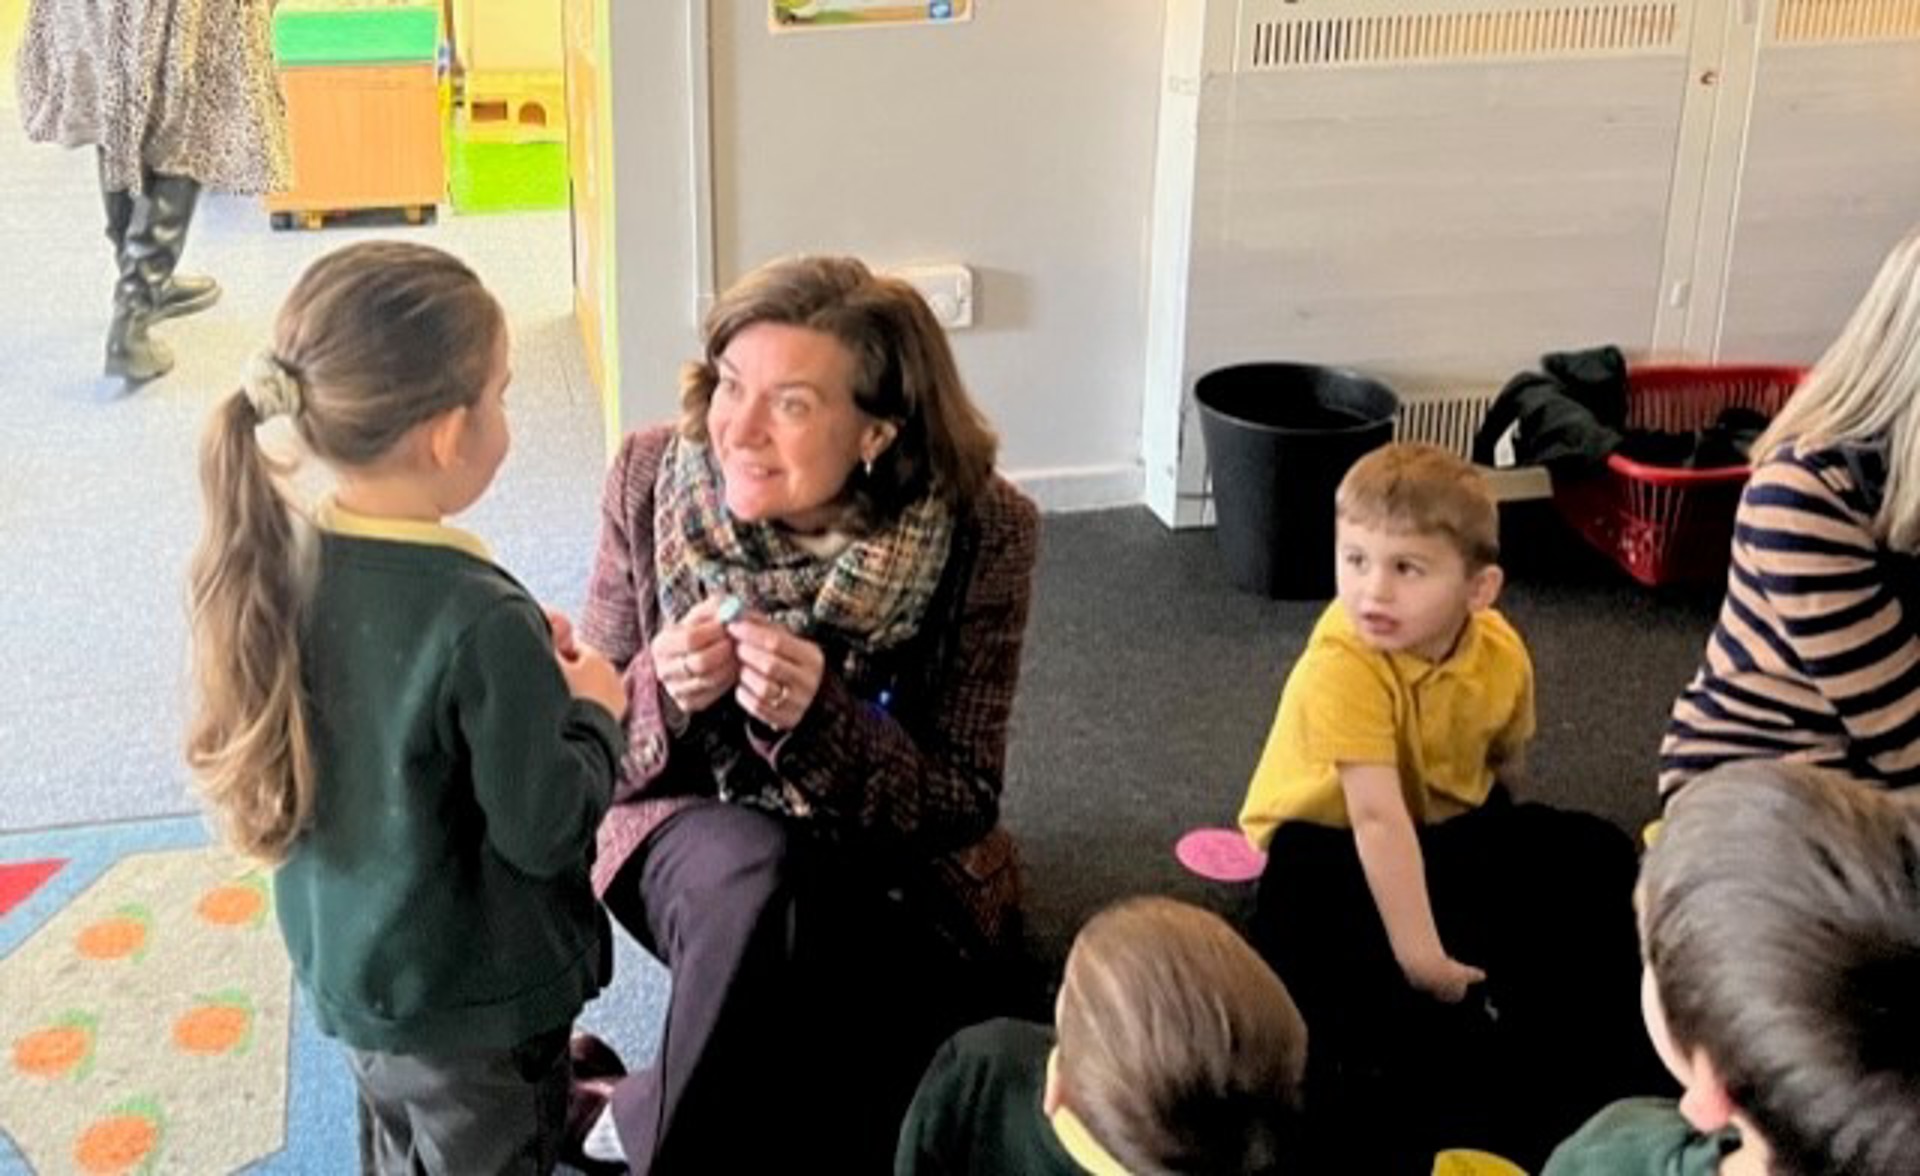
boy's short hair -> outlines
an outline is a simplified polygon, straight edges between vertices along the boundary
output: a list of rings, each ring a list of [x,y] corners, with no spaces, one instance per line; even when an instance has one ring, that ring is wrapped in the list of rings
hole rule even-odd
[[[1641,928],[1644,950],[1664,1008],[1670,1038],[1683,1054],[1699,1049],[1712,1060],[1732,1102],[1767,1139],[1775,1174],[1881,1176],[1913,1172],[1920,1153],[1920,803],[1803,765],[1743,760],[1702,775],[1677,794],[1643,868]]]
[[[1096,1138],[1127,1170],[1139,1173],[1260,1172],[1273,1170],[1296,1146],[1307,1029],[1283,983],[1234,930],[1217,915],[1171,899],[1147,897],[1122,901],[1100,912],[1083,927],[1071,948],[1057,1010],[1058,1070],[1065,1100]]]
[[[1472,572],[1499,562],[1499,525],[1497,505],[1487,481],[1472,464],[1445,449],[1429,444],[1394,442],[1368,453],[1349,470],[1336,491],[1336,517],[1358,525],[1445,539],[1458,550]]]

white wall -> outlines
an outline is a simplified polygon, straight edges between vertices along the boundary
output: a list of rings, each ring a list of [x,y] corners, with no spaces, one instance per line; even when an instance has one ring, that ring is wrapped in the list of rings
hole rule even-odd
[[[1824,353],[1888,252],[1920,219],[1920,35],[1899,41],[1847,44],[1764,44],[1751,100],[1725,280],[1726,292],[1714,342],[1720,355],[1760,361],[1811,363]]]
[[[765,0],[707,0],[710,68],[712,261],[717,286],[770,257],[804,251],[854,253],[878,265],[924,260],[962,261],[975,269],[975,325],[952,334],[963,376],[1003,436],[1001,465],[1052,507],[1139,501],[1147,252],[1164,0],[977,0],[971,22],[941,27],[874,28],[772,35]],[[682,350],[667,348],[692,317],[687,256],[699,245],[675,198],[630,196],[634,185],[699,190],[685,160],[686,102],[649,84],[661,106],[617,113],[649,124],[621,147],[620,253],[623,338],[623,416],[630,425],[661,417]],[[617,3],[616,67],[677,68],[688,77],[683,4]],[[630,147],[642,141],[663,155],[640,158]]]
[[[1162,109],[1160,206],[1169,229],[1159,240],[1144,434],[1149,505],[1171,525],[1203,523],[1208,481],[1196,410],[1179,396],[1211,368],[1270,357],[1351,366],[1387,382],[1422,411],[1401,418],[1419,439],[1461,444],[1485,399],[1544,352],[1614,342],[1629,355],[1695,362],[1813,361],[1920,202],[1920,2],[1574,0],[1546,8],[1532,0],[1181,0],[1169,4],[1168,69]]]
[[[698,27],[688,23],[697,3],[659,3],[654,0],[602,0],[608,4],[608,51],[603,66],[609,79],[614,180],[613,249],[617,255],[614,316],[618,323],[610,369],[616,374],[620,421],[628,427],[669,419],[677,408],[677,365],[697,351],[695,293],[698,285],[694,235],[694,143],[689,45]]]

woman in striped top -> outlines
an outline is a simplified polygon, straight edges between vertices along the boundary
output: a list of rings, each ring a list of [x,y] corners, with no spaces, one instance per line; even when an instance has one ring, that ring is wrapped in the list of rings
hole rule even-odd
[[[1828,765],[1891,788],[1920,784],[1920,617],[1909,589],[1920,550],[1920,231],[1896,246],[1842,333],[1754,448],[1765,457],[1757,464],[1738,508],[1726,599],[1699,670],[1676,702],[1661,752],[1660,788],[1664,797],[1715,764],[1767,757]]]

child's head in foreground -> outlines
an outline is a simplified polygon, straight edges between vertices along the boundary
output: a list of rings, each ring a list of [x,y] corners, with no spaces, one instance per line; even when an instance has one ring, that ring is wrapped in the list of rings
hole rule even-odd
[[[1485,478],[1467,461],[1441,448],[1425,444],[1393,443],[1370,452],[1350,469],[1336,492],[1336,574],[1338,595],[1356,631],[1375,649],[1412,652],[1436,661],[1447,656],[1472,612],[1491,606],[1501,588],[1497,506]]]
[[[1920,798],[1885,793],[1809,767],[1765,760],[1726,765],[1693,781],[1676,796],[1643,868],[1640,895],[1647,1021],[1657,1049],[1686,1090],[1679,1107],[1691,1125],[1704,1132],[1739,1123],[1746,1143],[1770,1152],[1774,1176],[1888,1176],[1920,1170]]]
[[[500,401],[509,378],[508,333],[502,308],[464,261],[433,247],[407,242],[369,240],[337,249],[311,264],[285,298],[276,321],[274,346],[263,362],[295,391],[289,401],[263,409],[259,395],[249,395],[258,416],[284,410],[309,451],[337,473],[362,477],[409,476],[429,486],[439,514],[455,515],[483,494],[505,456],[509,436]]]
[[[1131,1173],[1255,1172],[1274,1170],[1296,1145],[1307,1030],[1285,986],[1236,931],[1217,915],[1168,898],[1127,899],[1099,913],[1082,928],[1071,949],[1056,1009],[1059,1053],[1046,1090],[1046,1111],[1070,1108],[1097,1141]]]

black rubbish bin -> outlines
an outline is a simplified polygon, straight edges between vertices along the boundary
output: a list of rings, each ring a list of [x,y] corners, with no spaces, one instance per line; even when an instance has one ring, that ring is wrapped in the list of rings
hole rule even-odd
[[[1239,588],[1281,599],[1324,599],[1334,595],[1334,492],[1348,469],[1364,454],[1390,441],[1399,399],[1386,385],[1351,371],[1297,363],[1254,363],[1221,368],[1202,376],[1194,387],[1210,469],[1219,545],[1232,583]]]

